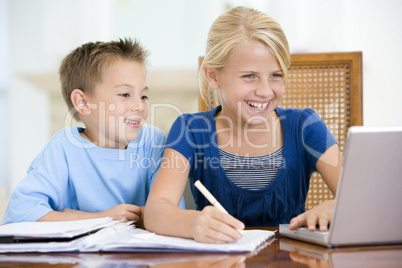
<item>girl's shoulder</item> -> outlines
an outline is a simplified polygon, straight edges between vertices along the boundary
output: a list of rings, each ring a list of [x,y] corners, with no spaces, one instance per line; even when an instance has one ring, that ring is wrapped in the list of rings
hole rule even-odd
[[[277,113],[281,116],[282,115],[290,115],[297,116],[310,115],[316,113],[313,109],[309,108],[302,109],[290,108],[285,108],[277,107],[276,109]]]
[[[278,107],[276,109],[278,115],[281,120],[282,121],[297,122],[304,121],[311,117],[315,117],[313,118],[319,117],[317,113],[312,109],[308,108],[304,109],[286,108],[286,109]]]
[[[217,112],[221,110],[221,106],[218,106],[210,110],[194,113],[186,113],[179,116],[177,120],[184,120],[187,124],[194,125],[201,125],[208,124],[215,121],[215,116]]]

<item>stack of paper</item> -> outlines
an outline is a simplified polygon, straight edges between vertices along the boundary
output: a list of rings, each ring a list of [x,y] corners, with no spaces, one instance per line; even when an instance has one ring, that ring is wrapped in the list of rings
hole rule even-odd
[[[72,238],[96,231],[103,228],[114,225],[118,221],[113,221],[111,217],[102,218],[85,220],[70,221],[66,222],[61,221],[57,222],[22,222],[4,225],[0,226],[0,243],[6,240],[11,240],[8,242],[23,242],[24,239],[28,240],[43,239],[67,239]]]
[[[109,218],[101,218],[103,219],[66,222],[38,222],[19,224],[12,224],[0,226],[0,236],[26,236],[29,234],[33,237],[45,237],[49,238],[72,237],[90,232],[96,230],[100,230],[95,233],[80,237],[64,242],[23,242],[23,240],[17,240],[13,243],[0,243],[0,253],[13,252],[109,252],[192,252],[204,253],[208,252],[221,253],[234,253],[251,252],[255,250],[265,241],[274,236],[274,232],[259,230],[246,230],[243,238],[235,243],[221,244],[207,244],[194,241],[196,240],[158,235],[145,230],[136,228],[132,225],[128,223],[123,223],[114,221]],[[19,229],[23,226],[24,230]]]

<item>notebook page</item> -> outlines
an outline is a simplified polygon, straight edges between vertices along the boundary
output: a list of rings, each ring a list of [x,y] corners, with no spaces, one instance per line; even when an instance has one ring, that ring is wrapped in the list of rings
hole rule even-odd
[[[242,239],[234,243],[220,244],[201,243],[191,239],[182,238],[158,235],[141,229],[134,229],[129,237],[126,237],[120,240],[113,241],[105,245],[102,249],[102,251],[146,251],[149,249],[156,252],[160,251],[185,252],[222,252],[231,253],[250,252],[255,250],[260,245],[268,239],[274,237],[275,232],[262,230],[246,230]]]
[[[112,220],[109,216],[104,218],[101,218],[85,220],[69,221],[41,222],[23,222],[7,224],[0,226],[0,236],[11,236],[41,238],[70,238],[116,224],[117,222]]]

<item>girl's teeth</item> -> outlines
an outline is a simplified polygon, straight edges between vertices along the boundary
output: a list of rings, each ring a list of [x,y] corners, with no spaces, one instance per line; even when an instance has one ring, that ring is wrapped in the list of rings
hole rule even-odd
[[[269,103],[260,103],[248,102],[249,105],[254,108],[258,110],[262,110],[266,109],[266,108],[268,104]]]

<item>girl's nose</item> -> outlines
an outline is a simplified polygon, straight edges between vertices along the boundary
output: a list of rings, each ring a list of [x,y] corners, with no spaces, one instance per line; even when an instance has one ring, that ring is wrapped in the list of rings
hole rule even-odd
[[[272,87],[269,79],[261,79],[260,82],[257,87],[255,91],[255,93],[258,97],[259,96],[263,98],[266,98],[270,96],[274,93],[274,91]]]

